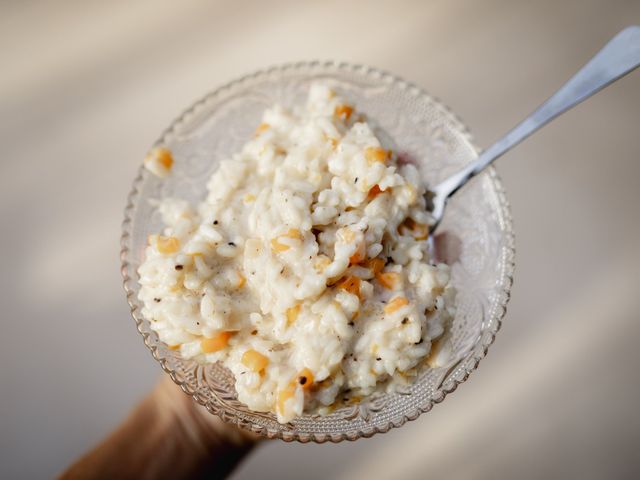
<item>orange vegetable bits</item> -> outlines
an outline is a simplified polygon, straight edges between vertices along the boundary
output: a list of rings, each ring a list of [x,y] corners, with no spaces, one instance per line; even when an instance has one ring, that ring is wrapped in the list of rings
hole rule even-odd
[[[305,368],[296,375],[295,383],[301,386],[305,390],[309,390],[314,382],[314,377],[312,373],[308,368]]]
[[[378,281],[380,285],[389,290],[394,290],[398,288],[400,284],[401,278],[399,273],[393,272],[378,272],[375,276]]]
[[[367,200],[370,201],[377,197],[379,195],[387,191],[385,190],[380,189],[379,185],[375,184],[369,191],[367,196]]]
[[[271,240],[271,247],[273,251],[278,252],[282,252],[290,249],[290,246],[279,241],[280,237],[286,237],[298,240],[302,240],[303,236],[300,230],[292,228],[283,234]]]
[[[285,407],[285,403],[295,395],[295,386],[288,386],[288,387],[278,392],[277,403],[277,407],[279,415],[284,415]]]
[[[286,244],[280,243],[277,238],[271,240],[271,247],[274,252],[283,252],[290,249],[290,246]]]
[[[379,147],[366,147],[364,154],[366,159],[369,164],[373,164],[377,162],[381,163],[385,163],[390,158],[391,152]]]
[[[158,236],[156,242],[156,246],[159,252],[166,255],[176,253],[180,247],[180,243],[178,239],[174,237]]]
[[[398,228],[398,232],[402,235],[409,235],[413,236],[417,240],[426,240],[429,236],[429,228],[427,225],[418,223],[411,218],[407,218]]]
[[[345,104],[343,104],[335,107],[334,114],[335,116],[344,120],[349,120],[353,112],[353,107],[350,106]]]
[[[367,263],[367,268],[369,268],[372,272],[374,276],[381,272],[384,267],[385,263],[383,259],[378,257],[376,258],[370,259]]]
[[[237,273],[238,275],[238,282],[236,286],[237,289],[239,289],[243,288],[246,283],[246,279],[239,270]]]
[[[302,240],[303,238],[302,234],[299,229],[292,228],[282,235],[283,236],[299,240]]]
[[[229,340],[233,334],[233,332],[222,332],[214,337],[209,338],[205,338],[201,340],[201,348],[204,353],[213,353],[221,350],[227,347]]]
[[[173,160],[172,153],[166,148],[159,148],[154,151],[158,161],[163,167],[167,169],[171,169],[174,161]]]
[[[259,373],[265,369],[269,363],[269,359],[265,356],[258,352],[251,349],[246,351],[243,355],[241,360],[242,364],[254,372]]]
[[[301,309],[301,306],[302,305],[298,304],[292,307],[291,307],[286,310],[287,326],[290,326],[294,324],[298,317]]]
[[[150,151],[144,159],[143,163],[148,170],[160,177],[164,177],[168,175],[172,167],[174,162],[172,154],[169,149],[162,147],[158,147]]]
[[[362,263],[366,260],[366,246],[363,240],[358,246],[355,252],[351,256],[349,260],[351,265],[356,265]]]
[[[337,288],[344,290],[359,297],[360,297],[360,282],[361,284],[360,278],[352,275],[345,277],[337,284]]]
[[[384,308],[384,312],[388,314],[393,313],[409,303],[408,299],[404,297],[394,297]]]
[[[258,136],[266,131],[270,128],[270,125],[267,123],[262,123],[256,128],[255,135]]]

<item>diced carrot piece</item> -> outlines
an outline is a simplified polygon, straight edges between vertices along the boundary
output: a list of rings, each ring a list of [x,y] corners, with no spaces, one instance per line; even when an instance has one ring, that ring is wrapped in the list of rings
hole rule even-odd
[[[264,132],[270,128],[270,125],[267,123],[261,123],[257,128],[255,134],[258,135],[259,135]]]
[[[395,272],[380,272],[375,275],[377,280],[383,287],[387,289],[392,290],[396,289],[400,281],[400,275]]]
[[[203,338],[200,343],[201,343],[201,348],[204,353],[211,353],[216,352],[225,348],[228,344],[229,340],[234,333],[226,331],[220,333],[214,337],[210,338]]]
[[[356,265],[361,263],[365,261],[366,259],[366,248],[365,243],[363,240],[358,246],[356,250],[352,256],[350,258],[350,265]]]
[[[312,373],[308,368],[304,368],[296,377],[296,383],[302,386],[303,390],[309,390],[314,382],[314,377]]]
[[[413,236],[417,240],[426,240],[429,236],[429,228],[427,225],[415,222],[412,218],[407,218],[398,228],[398,232],[403,235],[408,233]]]
[[[379,147],[367,147],[365,150],[365,157],[369,164],[372,164],[377,162],[384,163],[388,160],[390,156],[390,152],[387,151]]]
[[[384,190],[380,189],[379,185],[375,184],[369,191],[367,196],[367,200],[370,201],[372,200],[382,193],[386,192],[386,190]]]
[[[282,235],[283,236],[295,239],[301,240],[304,238],[303,237],[299,229],[292,228]]]
[[[164,177],[169,174],[174,162],[172,154],[170,150],[163,147],[158,147],[151,150],[145,157],[143,161],[144,166],[159,177]]]
[[[171,169],[174,161],[171,152],[166,148],[157,148],[155,151],[155,155],[158,161],[163,167],[167,169]]]
[[[408,299],[404,297],[396,297],[390,301],[384,308],[384,312],[388,314],[392,313],[398,310],[409,303]]]
[[[353,276],[352,275],[344,278],[337,284],[337,288],[344,290],[359,297],[360,297],[360,284],[361,282],[359,277]]]
[[[342,104],[344,105],[339,105],[335,107],[334,113],[336,116],[345,120],[348,120],[353,112],[353,107],[349,106],[350,105]]]
[[[243,365],[255,372],[258,373],[264,370],[269,363],[269,359],[265,356],[258,352],[254,350],[247,350],[243,355],[241,361]]]
[[[290,386],[285,389],[278,392],[278,410],[281,415],[285,414],[284,413],[285,407],[285,403],[291,398],[295,395],[295,386]]]
[[[303,236],[299,229],[292,228],[283,234],[280,235],[276,238],[271,240],[271,244],[272,250],[278,252],[282,252],[290,249],[290,246],[279,241],[279,237],[286,237],[298,240],[303,240]]]
[[[289,245],[278,242],[278,239],[272,239],[271,242],[271,247],[273,251],[278,252],[282,252],[287,250],[291,248],[290,247]]]
[[[383,259],[378,257],[376,258],[370,259],[367,264],[367,267],[372,270],[372,272],[375,276],[380,272],[381,272],[384,267],[385,263]]]
[[[287,309],[286,311],[287,325],[290,326],[296,321],[301,309],[301,306],[302,305],[298,304],[294,306]]]
[[[156,244],[158,251],[162,254],[171,254],[177,252],[179,248],[180,244],[179,240],[177,238],[173,237],[158,236]]]

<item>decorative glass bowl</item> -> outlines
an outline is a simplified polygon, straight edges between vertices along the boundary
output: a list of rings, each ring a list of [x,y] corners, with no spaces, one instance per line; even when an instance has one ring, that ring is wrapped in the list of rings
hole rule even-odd
[[[427,185],[434,185],[476,157],[477,151],[465,126],[443,105],[420,89],[396,77],[372,68],[341,63],[302,62],[273,68],[247,76],[223,86],[196,103],[174,121],[157,142],[170,148],[175,160],[171,176],[161,180],[141,167],[128,199],[121,242],[121,257],[125,291],[137,327],[153,356],[180,387],[211,412],[226,421],[268,437],[307,442],[354,440],[398,427],[428,411],[464,382],[485,355],[499,328],[509,297],[514,266],[514,238],[508,205],[502,185],[493,168],[478,176],[452,198],[431,246],[437,259],[451,265],[453,283],[457,290],[457,312],[452,328],[453,359],[447,367],[422,370],[414,383],[392,393],[365,398],[359,403],[343,407],[326,416],[304,415],[287,424],[279,424],[273,414],[252,411],[236,399],[233,375],[222,364],[202,365],[182,358],[160,341],[141,312],[137,269],[142,261],[148,235],[163,228],[154,200],[172,195],[196,203],[205,197],[207,180],[221,160],[238,151],[253,133],[265,108],[277,103],[288,106],[304,102],[310,82],[326,81],[372,122],[378,135],[384,135],[400,155],[417,164]]]

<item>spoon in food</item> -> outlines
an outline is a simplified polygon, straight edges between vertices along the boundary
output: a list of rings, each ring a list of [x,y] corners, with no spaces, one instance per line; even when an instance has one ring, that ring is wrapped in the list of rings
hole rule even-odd
[[[498,158],[552,120],[623,76],[640,66],[640,26],[631,26],[621,31],[611,40],[579,71],[550,98],[529,116],[486,150],[475,160],[437,185],[429,192],[433,218],[435,222],[430,229],[432,233],[437,228],[443,216],[447,200],[471,179]]]

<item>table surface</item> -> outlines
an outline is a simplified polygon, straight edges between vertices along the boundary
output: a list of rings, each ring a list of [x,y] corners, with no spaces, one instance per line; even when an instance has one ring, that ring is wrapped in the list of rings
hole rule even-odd
[[[106,434],[161,375],[134,329],[120,285],[118,239],[126,194],[143,154],[165,126],[188,104],[215,86],[260,67],[300,59],[337,59],[374,65],[399,74],[441,98],[470,125],[478,144],[486,146],[544,100],[619,30],[640,18],[640,1],[609,0],[337,2],[225,2],[144,0],[137,2],[3,2],[0,6],[0,141],[0,213],[2,221],[2,348],[0,352],[0,478],[50,477]],[[319,446],[268,442],[237,470],[233,478],[427,478],[629,478],[640,474],[639,362],[640,312],[639,190],[640,168],[640,74],[635,72],[564,116],[497,162],[511,201],[517,236],[517,267],[512,299],[501,333],[479,371],[442,405],[399,430],[355,443]]]

